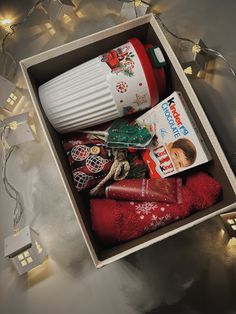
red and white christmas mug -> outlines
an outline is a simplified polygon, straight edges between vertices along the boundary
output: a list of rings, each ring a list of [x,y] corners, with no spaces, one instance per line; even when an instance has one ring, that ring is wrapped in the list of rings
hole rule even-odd
[[[39,97],[45,112],[49,120],[55,129],[61,133],[65,133],[86,128],[112,120],[153,106],[157,104],[159,100],[159,95],[164,93],[165,87],[165,72],[163,67],[155,68],[147,51],[152,45],[144,45],[136,38],[132,38],[127,43],[109,51],[70,70],[50,80],[39,87]],[[162,60],[163,56],[158,47],[158,53]]]

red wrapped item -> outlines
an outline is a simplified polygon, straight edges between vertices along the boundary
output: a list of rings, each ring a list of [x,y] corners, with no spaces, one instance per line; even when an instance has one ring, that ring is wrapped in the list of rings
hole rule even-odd
[[[199,172],[190,176],[182,187],[182,196],[183,200],[181,204],[170,204],[158,202],[137,202],[131,201],[129,202],[106,199],[92,199],[90,203],[91,207],[91,213],[92,227],[97,237],[104,246],[109,246],[136,238],[170,223],[176,220],[186,217],[194,211],[204,209],[216,202],[221,192],[221,184],[203,172]]]
[[[104,147],[104,142],[100,139],[93,135],[78,133],[68,138],[63,141],[63,145],[67,155],[72,171],[74,181],[77,191],[80,191],[86,188],[92,187],[98,183],[103,177],[107,175],[110,169],[113,162],[113,158],[110,150]]]
[[[114,183],[107,187],[105,193],[107,198],[110,198],[120,200],[151,201],[149,202],[157,201],[155,202],[176,203],[181,203],[181,188],[182,182],[181,178],[155,179],[127,179],[120,181]]]

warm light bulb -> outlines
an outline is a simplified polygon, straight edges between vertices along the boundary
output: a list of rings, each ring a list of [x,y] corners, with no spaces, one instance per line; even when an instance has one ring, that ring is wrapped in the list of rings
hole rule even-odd
[[[196,54],[201,52],[201,46],[199,44],[195,44],[192,48],[192,53]]]
[[[187,74],[192,75],[193,74],[192,67],[191,66],[187,67],[185,70],[184,68],[184,73]]]
[[[220,230],[220,235],[223,237],[225,234],[225,230],[223,229]]]
[[[13,131],[17,129],[18,125],[17,121],[13,121],[9,123],[8,126],[12,131],[13,129]]]
[[[0,17],[0,25],[5,31],[9,33],[13,33],[13,29],[11,29],[11,28],[13,24],[13,20],[9,18],[5,18],[1,19]]]
[[[35,242],[36,245],[39,255],[43,250],[40,244],[36,241]]]
[[[13,22],[9,19],[3,19],[1,22],[2,25],[11,25],[12,23]]]
[[[142,1],[140,0],[135,0],[134,3],[135,1],[135,6],[138,7],[142,4]]]

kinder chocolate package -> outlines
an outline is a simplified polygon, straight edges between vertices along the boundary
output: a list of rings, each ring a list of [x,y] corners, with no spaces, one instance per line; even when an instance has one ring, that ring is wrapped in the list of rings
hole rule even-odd
[[[137,119],[137,123],[150,129],[155,134],[151,143],[142,155],[143,159],[147,164],[149,168],[151,177],[154,178],[167,177],[185,170],[199,165],[208,162],[211,158],[207,148],[192,117],[181,93],[179,92],[175,92]]]

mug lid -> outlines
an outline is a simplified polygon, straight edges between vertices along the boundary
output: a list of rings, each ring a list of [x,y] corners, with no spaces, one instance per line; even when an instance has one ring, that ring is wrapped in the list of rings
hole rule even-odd
[[[132,38],[128,40],[131,43],[135,50],[138,56],[142,66],[144,72],[148,87],[151,99],[151,106],[155,106],[159,101],[159,92],[157,82],[154,74],[154,70],[152,64],[144,46],[139,39],[135,38]]]
[[[164,65],[166,65],[166,62],[163,55],[161,51],[159,51],[159,57],[156,52],[156,51],[159,46],[153,47],[153,45],[151,44],[145,44],[145,48],[151,60],[151,62],[153,66],[154,75],[156,80],[159,92],[159,96],[160,98],[164,98],[166,93],[166,74],[165,70]],[[152,52],[153,52],[152,54],[152,58],[150,54]],[[153,53],[156,55],[154,57],[153,54]]]

